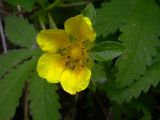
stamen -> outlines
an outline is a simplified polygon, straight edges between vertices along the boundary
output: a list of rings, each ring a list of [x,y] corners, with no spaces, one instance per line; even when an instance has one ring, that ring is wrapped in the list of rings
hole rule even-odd
[[[72,69],[74,70],[75,68],[75,64]]]
[[[79,60],[77,59],[75,60],[76,64]]]
[[[68,60],[65,64],[67,67],[69,65],[69,61]]]
[[[87,62],[89,62],[89,59],[87,57]]]
[[[70,57],[71,56],[66,57],[69,59]]]
[[[84,67],[84,65],[81,65],[81,67]]]

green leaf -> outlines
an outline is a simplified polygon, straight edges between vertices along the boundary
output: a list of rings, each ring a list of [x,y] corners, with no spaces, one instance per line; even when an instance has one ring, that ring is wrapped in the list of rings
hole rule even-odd
[[[28,21],[21,17],[13,16],[8,16],[5,21],[6,23],[6,33],[8,37],[11,42],[21,46],[24,47],[28,48],[32,48],[32,45],[33,47],[35,41],[36,35],[37,34],[34,28],[31,24],[28,23]]]
[[[7,2],[9,2],[11,4],[16,6],[19,5],[26,10],[30,12],[32,11],[33,6],[36,1],[37,0],[7,0]]]
[[[95,84],[103,84],[107,79],[106,73],[104,68],[104,64],[102,63],[98,63],[94,64],[92,71],[92,77],[91,78]]]
[[[108,34],[116,32],[119,28],[120,27],[126,22],[127,18],[130,14],[133,7],[131,6],[134,5],[134,0],[111,0],[113,1],[109,3],[105,3],[101,6],[103,7],[99,9],[97,9],[97,14],[95,28],[98,36],[100,35],[107,36]]]
[[[160,17],[160,13],[159,15],[160,10],[158,6],[155,2],[155,0],[124,0],[120,1],[118,0],[114,0],[110,3],[106,4],[105,3],[101,9],[97,10],[97,19],[96,28],[99,35],[103,34],[105,36],[115,31],[120,28],[122,34],[120,38],[120,39],[123,43],[123,44],[127,49],[123,55],[118,59],[117,66],[119,71],[117,75],[117,84],[119,84],[119,87],[123,87],[131,85],[134,81],[135,80],[139,79],[139,77],[145,73],[146,69],[146,67],[150,65],[152,62],[152,57],[157,54],[156,53],[156,47],[160,44],[158,40],[159,35]]]
[[[128,103],[121,104],[121,105],[114,102],[112,104],[113,114],[115,115],[113,115],[115,120],[121,120],[122,118],[126,120],[134,119],[137,120],[151,120],[151,110],[149,104],[145,101],[149,101],[149,103],[154,102],[149,100],[153,100],[147,97],[143,96],[143,97],[142,101],[141,99],[135,99]],[[136,113],[136,117],[135,115]]]
[[[95,21],[96,15],[96,11],[93,4],[91,3],[89,3],[82,12],[83,15],[89,18],[90,18],[90,19],[92,22],[93,24]]]
[[[139,112],[142,111],[143,113],[143,114],[139,120],[151,120],[151,110],[148,103],[146,102],[148,99],[149,103],[154,101],[150,101],[153,99],[147,98],[150,96],[145,97],[147,96],[143,96],[141,100],[141,98],[137,100],[133,100],[129,103],[129,107],[130,106],[135,109]]]
[[[147,109],[145,104],[143,103],[137,102],[133,105],[137,107],[135,108],[139,111],[142,111],[143,112],[143,116],[139,119],[142,120],[153,120],[151,118],[151,114],[149,110]]]
[[[121,55],[125,48],[124,47],[124,46],[119,43],[111,41],[106,41],[108,42],[105,42],[97,44],[92,48],[91,53],[90,53],[93,58],[93,59],[101,61],[106,61],[111,60]]]
[[[95,63],[92,68],[92,73],[91,80],[89,84],[89,87],[90,91],[95,92],[97,87],[100,86],[106,82],[107,78],[107,77],[104,66],[106,65],[102,62],[97,62],[99,63]]]
[[[143,92],[147,92],[151,86],[152,86],[156,87],[157,85],[160,81],[160,59],[159,61],[155,63],[151,66],[149,68],[146,72],[142,78],[136,81],[130,86],[123,88],[118,88],[118,84],[116,84],[114,80],[108,82],[107,87],[106,85],[107,93],[109,95],[110,99],[119,103],[122,103],[126,101],[129,102],[133,97],[136,98]]]
[[[58,101],[59,98],[57,92],[56,94],[57,86],[55,84],[51,84],[49,83],[45,80],[37,76],[37,72],[36,74],[35,72],[30,81],[29,91],[30,89],[30,95],[31,107],[31,111],[33,116],[33,120],[57,120],[61,118],[61,116],[59,112],[60,105]]]
[[[91,80],[88,87],[90,89],[88,90],[94,93],[96,91],[96,87],[97,87],[93,80]]]
[[[19,49],[20,50],[16,50],[8,51],[8,53],[0,55],[0,63],[4,63],[2,64],[0,64],[0,69],[1,67],[0,72],[0,77],[5,73],[11,68],[14,66],[15,66],[24,60],[35,55],[38,55],[39,53],[39,51],[35,50]]]
[[[0,80],[0,120],[11,120],[15,112],[16,108],[18,105],[19,99],[22,93],[22,90],[24,86],[25,81],[29,76],[30,72],[32,71],[33,67],[35,64],[35,60],[33,59],[29,61],[27,61],[16,68],[12,69],[12,71],[4,78]]]
[[[78,2],[82,2],[82,0],[66,0],[64,1],[74,3]]]
[[[152,56],[156,55],[156,48],[159,44],[160,45],[158,37],[160,32],[159,28],[160,24],[160,9],[154,0],[136,0],[137,5],[135,5],[132,13],[128,19],[126,24],[121,28],[122,36],[121,34],[120,38],[127,50],[118,60],[117,65],[119,71],[117,75],[117,84],[121,87],[127,86],[131,85],[134,81],[135,80],[139,79],[139,77],[145,73],[147,66],[149,66],[152,62]]]

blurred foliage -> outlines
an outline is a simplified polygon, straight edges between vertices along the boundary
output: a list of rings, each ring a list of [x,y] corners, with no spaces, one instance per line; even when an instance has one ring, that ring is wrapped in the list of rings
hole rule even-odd
[[[0,58],[0,120],[7,120],[16,119],[15,116],[21,114],[16,111],[22,104],[23,113],[23,118],[17,118],[26,120],[30,119],[37,120],[57,120],[61,119],[68,120],[73,120],[90,119],[95,120],[99,119],[132,120],[138,119],[143,120],[156,120],[160,118],[160,104],[159,100],[160,96],[160,44],[159,40],[160,34],[160,5],[159,0],[93,0],[89,1],[85,0],[7,0],[5,1],[1,1],[0,13],[4,19],[4,26],[0,26],[5,29],[4,35],[5,34],[7,41],[7,46],[9,49],[7,53],[1,53]],[[66,19],[77,14],[82,14],[90,18],[97,33],[97,38],[92,49],[91,48],[90,54],[94,61],[91,81],[88,89],[76,96],[69,96],[61,90],[61,88],[56,84],[51,84],[37,76],[36,68],[37,60],[42,53],[36,44],[36,35],[41,29],[58,28],[63,28],[63,24]],[[100,109],[100,115],[94,114]]]

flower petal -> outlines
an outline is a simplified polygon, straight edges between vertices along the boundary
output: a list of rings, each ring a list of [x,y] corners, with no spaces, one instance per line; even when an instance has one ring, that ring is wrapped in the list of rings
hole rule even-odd
[[[79,91],[86,89],[88,86],[90,81],[91,75],[91,70],[86,67],[84,68],[79,72],[77,73],[79,73],[79,77],[77,85],[77,92],[81,92]]]
[[[89,18],[88,17],[84,17],[84,16],[80,14],[81,15],[78,15],[74,17],[72,17],[67,20],[66,21],[64,27],[65,25],[65,31],[71,35],[72,37],[72,35],[76,38],[80,40],[84,41],[88,40],[92,42],[94,41],[96,36],[96,32],[93,29],[92,24]]]
[[[48,52],[54,53],[58,51],[57,50],[65,45],[69,42],[69,39],[67,33],[63,30],[53,29],[49,29],[51,30],[43,30],[38,34],[37,38],[37,42],[40,47],[43,51]]]
[[[60,77],[64,69],[65,62],[64,61],[61,55],[59,54],[50,54],[47,53],[43,54],[40,58],[38,62],[37,69],[37,71],[40,77],[47,79],[48,82],[55,83],[59,82]]]
[[[63,72],[61,78],[60,77],[60,82],[64,90],[69,93],[73,95],[77,93],[75,92],[80,92],[82,90],[86,89],[89,83],[91,75],[91,71],[87,68],[82,68],[75,70],[67,69]]]

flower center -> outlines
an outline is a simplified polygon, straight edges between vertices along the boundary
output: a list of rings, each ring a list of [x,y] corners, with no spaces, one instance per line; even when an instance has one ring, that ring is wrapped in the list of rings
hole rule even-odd
[[[79,65],[83,67],[87,58],[87,51],[80,42],[78,45],[77,43],[73,43],[71,44],[67,47],[65,51],[67,52],[65,52],[66,62],[66,66],[72,69],[76,68],[74,67],[78,65]]]
[[[71,47],[69,51],[70,56],[73,60],[80,59],[82,56],[83,58],[84,52],[84,50],[79,46],[74,45],[72,46]]]

